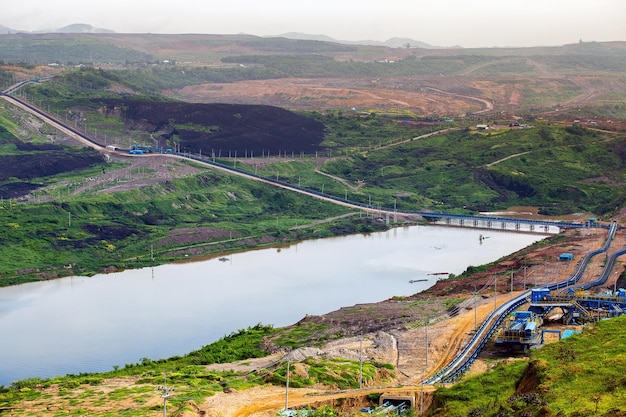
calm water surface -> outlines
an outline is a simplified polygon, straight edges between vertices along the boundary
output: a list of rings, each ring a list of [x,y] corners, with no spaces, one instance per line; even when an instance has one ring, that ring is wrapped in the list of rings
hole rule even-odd
[[[541,239],[543,235],[432,226],[412,226],[379,233],[301,242],[285,248],[259,250],[229,255],[227,261],[215,259],[192,263],[176,264],[90,277],[73,277],[0,289],[0,328],[3,332],[0,347],[0,385],[9,385],[12,381],[33,377],[49,377],[70,373],[107,371],[144,358],[156,359],[185,354],[234,331],[261,323],[278,327],[293,324],[307,314],[322,314],[353,304],[379,301],[395,296],[411,295],[432,286],[437,277],[427,274],[435,272],[462,273],[468,266],[488,263]],[[428,279],[427,282],[409,284],[410,279]],[[481,233],[489,238],[479,243]]]

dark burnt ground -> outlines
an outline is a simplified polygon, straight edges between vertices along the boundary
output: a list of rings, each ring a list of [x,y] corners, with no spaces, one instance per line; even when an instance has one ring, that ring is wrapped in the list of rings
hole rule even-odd
[[[38,144],[26,143],[14,138],[10,138],[0,137],[0,147],[4,148],[4,152],[0,157],[0,197],[7,199],[18,198],[27,194],[33,190],[43,186],[42,182],[47,178],[61,173],[84,169],[99,164],[103,163],[102,155],[91,148],[76,148],[50,144]]]
[[[234,155],[235,151],[239,156],[286,153],[312,153],[321,148],[320,144],[324,138],[324,124],[314,120],[278,107],[262,105],[222,104],[199,104],[179,102],[153,102],[133,100],[111,99],[113,100],[98,100],[105,105],[104,111],[109,114],[115,114],[123,117],[129,129],[137,129],[147,131],[159,140],[159,147],[171,147],[166,141],[176,136],[176,141],[180,143],[180,151],[209,154],[213,152],[222,156]]]

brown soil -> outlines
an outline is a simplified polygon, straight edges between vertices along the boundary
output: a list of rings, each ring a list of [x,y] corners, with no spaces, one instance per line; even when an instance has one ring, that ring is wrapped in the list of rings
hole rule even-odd
[[[442,83],[437,80],[407,78],[389,79],[293,79],[243,81],[234,83],[222,84],[217,83],[186,87],[172,94],[189,101],[209,103],[227,102],[275,105],[287,108],[315,110],[326,109],[389,110],[406,109],[421,115],[456,115],[484,110],[486,105],[475,98],[459,93],[461,86],[456,83],[447,83],[451,90],[445,91],[433,89]],[[470,91],[480,97],[480,90]]]

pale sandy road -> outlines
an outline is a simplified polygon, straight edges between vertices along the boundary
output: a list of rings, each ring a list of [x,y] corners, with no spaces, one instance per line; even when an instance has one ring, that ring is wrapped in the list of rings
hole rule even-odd
[[[275,416],[277,411],[285,408],[286,402],[286,387],[256,387],[240,393],[236,392],[228,394],[220,393],[210,398],[200,407],[215,415],[226,417]],[[456,317],[437,324],[431,329],[433,336],[432,343],[429,343],[429,351],[432,359],[426,377],[434,373],[452,360],[469,339],[474,328],[474,310],[463,313]],[[371,393],[392,393],[412,395],[418,396],[419,392],[432,392],[436,390],[435,386],[429,385],[421,386],[421,373],[417,370],[421,365],[412,364],[407,371],[420,378],[409,378],[402,383],[403,387],[376,387],[357,390],[334,392],[325,392],[313,389],[290,389],[288,396],[288,407],[295,408],[340,398],[359,398]],[[477,319],[480,324],[494,308],[492,300],[486,300],[477,309]],[[420,356],[417,361],[423,363],[423,355],[417,353],[412,350],[400,351],[398,355]],[[502,295],[502,299],[498,301],[498,305],[509,299]],[[422,342],[416,339],[417,344]],[[415,333],[411,337],[415,338]]]
[[[493,162],[489,163],[484,166],[489,167],[490,167],[497,164],[512,158],[520,156],[531,153],[533,151],[527,151],[519,153],[510,155]]]
[[[449,132],[454,131],[461,130],[461,128],[448,128],[442,130],[436,131],[415,137],[396,142],[376,148],[375,150],[385,149],[393,147],[416,140],[427,138],[432,136]]]
[[[288,407],[291,408],[301,407],[306,405],[330,400],[357,397],[363,397],[369,394],[384,392],[386,393],[409,394],[415,394],[422,391],[427,392],[432,392],[436,389],[432,386],[416,386],[412,387],[376,388],[357,390],[345,392],[336,392],[322,393],[318,391],[305,389],[294,390],[290,388],[288,396]],[[251,398],[249,403],[238,408],[231,413],[222,414],[223,417],[271,416],[275,416],[277,411],[285,408],[286,403],[286,390],[282,388],[273,387],[270,393],[264,390],[259,390],[262,398],[257,399]],[[221,398],[216,398],[218,404],[224,397],[232,394],[219,394]]]
[[[351,184],[350,183],[349,181],[339,177],[323,172],[316,168],[315,171],[317,173],[333,179],[343,184],[347,187],[356,192],[357,191],[361,188],[359,185],[355,186]]]
[[[452,329],[448,332],[440,332],[443,336],[444,345],[440,347],[438,356],[433,364],[429,369],[425,376],[427,378],[433,375],[452,361],[465,345],[470,338],[474,330],[474,310],[458,315],[457,317],[450,319],[445,323],[446,327]],[[494,302],[489,303],[485,303],[477,307],[476,313],[478,326],[479,326],[494,309]],[[498,300],[497,304],[500,305],[508,300],[501,296],[502,300]]]
[[[578,284],[586,283],[598,280],[604,268],[606,259],[614,253],[626,248],[626,231],[622,230],[618,230],[614,237],[613,241],[609,250],[606,254],[601,254],[596,256],[590,261],[588,266]],[[626,255],[623,256],[617,259],[613,268],[613,271],[602,288],[612,289],[615,283],[623,269],[623,266],[626,261]],[[598,249],[602,246],[603,242],[598,239],[588,250],[590,251]],[[598,232],[594,230],[587,233],[594,233]],[[591,290],[592,291],[602,290],[599,288]]]
[[[302,84],[300,85],[305,86],[313,91],[324,91],[328,92],[345,91],[352,93],[356,95],[360,95],[374,99],[378,101],[386,101],[407,107],[411,107],[410,103],[400,100],[382,96],[369,91],[365,91],[361,90],[342,87],[343,88],[333,87],[327,87],[311,84]]]
[[[480,102],[484,107],[484,109],[473,113],[474,114],[479,114],[495,110],[493,102],[489,100],[476,97],[463,95],[452,93],[446,91],[431,87],[425,87],[425,89],[431,90],[444,95],[448,95],[455,98],[471,100]]]

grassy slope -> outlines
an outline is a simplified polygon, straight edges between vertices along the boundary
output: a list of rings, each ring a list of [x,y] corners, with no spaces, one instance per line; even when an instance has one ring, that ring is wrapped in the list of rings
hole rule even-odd
[[[494,210],[519,205],[541,206],[545,213],[554,214],[582,211],[607,213],[624,204],[626,190],[623,186],[625,162],[623,149],[626,145],[626,138],[622,135],[606,135],[580,128],[558,128],[547,126],[539,126],[533,128],[513,130],[508,129],[488,134],[466,131],[452,132],[380,151],[356,154],[349,158],[327,162],[324,166],[325,171],[353,181],[361,179],[374,188],[401,191],[422,196],[432,201],[440,201],[442,210],[465,208],[472,210]]]
[[[495,369],[479,376],[467,377],[453,387],[437,389],[429,416],[434,417],[496,416],[527,417],[571,416],[624,417],[626,406],[624,391],[626,384],[626,347],[622,342],[626,336],[626,317],[622,316],[587,327],[583,333],[533,351],[530,359],[498,364]],[[154,361],[146,358],[107,373],[72,375],[45,380],[35,378],[14,383],[11,387],[0,388],[0,407],[13,407],[24,401],[51,403],[47,387],[58,387],[54,400],[74,405],[84,403],[83,408],[93,415],[109,416],[115,413],[98,413],[91,404],[114,403],[122,398],[133,400],[133,408],[125,410],[127,416],[140,416],[150,410],[144,404],[155,386],[161,384],[164,371],[175,383],[177,394],[171,400],[174,408],[181,407],[189,400],[200,402],[206,397],[227,387],[245,389],[256,384],[273,383],[284,386],[286,363],[282,362],[259,373],[253,373],[245,376],[209,371],[204,368],[206,364],[221,363],[262,356],[261,341],[264,336],[279,335],[283,329],[274,329],[270,326],[257,325],[246,330],[237,331],[210,345],[181,357]],[[347,389],[358,387],[359,367],[357,361],[331,361],[310,359],[301,364],[308,372],[292,376],[293,387],[323,383]],[[110,378],[131,377],[137,378],[134,388],[121,388],[117,396],[97,388]],[[369,363],[363,365],[363,375],[366,380],[383,375],[393,369],[390,365]],[[37,413],[25,413],[29,416]]]
[[[0,267],[0,283],[4,285],[16,283],[25,278],[14,272],[35,268],[39,270],[37,277],[41,278],[58,273],[62,275],[74,273],[89,274],[108,266],[119,268],[137,267],[164,263],[188,253],[220,252],[264,244],[372,230],[376,224],[368,226],[366,220],[352,219],[342,227],[337,228],[341,221],[317,227],[313,230],[287,231],[291,227],[349,212],[346,208],[243,179],[210,171],[185,179],[173,180],[138,190],[116,193],[66,197],[59,201],[35,204],[17,204],[4,200],[0,205],[0,233],[3,243],[0,247],[0,254],[5,260]],[[172,230],[197,228],[210,234],[187,232],[185,237],[173,237]],[[73,264],[71,269],[63,270],[62,265]],[[150,260],[151,248],[154,248],[154,260]],[[189,248],[200,245],[194,252]]]
[[[244,390],[253,386],[271,383],[284,386],[286,381],[287,362],[283,360],[265,369],[245,375],[228,372],[207,371],[205,365],[216,363],[226,363],[264,356],[262,341],[265,336],[280,334],[281,330],[268,326],[258,325],[234,332],[214,343],[184,356],[154,361],[144,357],[140,362],[123,366],[106,373],[71,375],[43,380],[36,378],[14,382],[10,387],[0,387],[0,409],[19,409],[27,402],[31,411],[20,410],[20,416],[37,416],[37,408],[44,404],[52,409],[64,410],[68,413],[81,412],[105,417],[122,415],[127,416],[144,416],[161,408],[145,404],[156,397],[154,386],[162,384],[164,374],[168,375],[168,383],[175,385],[176,392],[169,402],[170,410],[181,411],[190,401],[200,404],[209,396],[227,389]],[[295,387],[311,386],[319,383],[346,389],[358,388],[361,375],[364,381],[392,376],[394,366],[366,361],[360,366],[359,361],[318,358],[310,358],[300,365],[302,369],[307,369],[306,374],[291,371],[290,386]],[[135,381],[111,391],[102,387],[108,387],[111,379],[129,378]],[[100,409],[104,403],[108,412]],[[131,407],[121,405],[130,403]]]
[[[499,364],[495,370],[476,377],[469,378],[451,388],[441,388],[435,395],[435,407],[430,416],[454,417],[461,416],[574,416],[617,417],[626,415],[626,401],[624,394],[626,383],[626,347],[622,342],[626,336],[626,317],[622,316],[589,327],[582,333],[532,352],[530,361],[518,361],[507,365]]]
[[[355,186],[360,179],[366,183],[357,192],[336,182],[326,181],[320,177],[310,181],[311,168],[295,167],[290,163],[274,163],[261,169],[268,177],[278,175],[283,180],[340,196],[348,196],[351,200],[389,207],[395,204],[402,209],[481,210],[495,210],[517,205],[539,205],[547,215],[581,211],[595,212],[601,216],[623,205],[626,198],[623,174],[626,157],[624,135],[600,133],[579,127],[557,128],[540,121],[531,122],[534,128],[494,131],[483,134],[468,131],[452,132],[445,135],[410,142],[401,146],[382,149],[378,147],[414,137],[426,131],[401,122],[407,119],[414,119],[415,115],[402,113],[385,116],[373,113],[365,116],[337,111],[307,113],[328,126],[324,143],[328,150],[323,156],[346,155],[343,159],[327,162],[323,171],[346,179]],[[109,95],[112,83],[129,82],[129,72],[106,72],[86,68],[68,74],[57,81],[29,87],[34,100],[45,100],[57,111],[64,111],[76,99],[92,128],[111,137],[147,137],[146,132],[125,129],[116,117],[100,115],[90,98]],[[513,155],[518,156],[493,164]],[[125,136],[117,133],[124,128]]]

